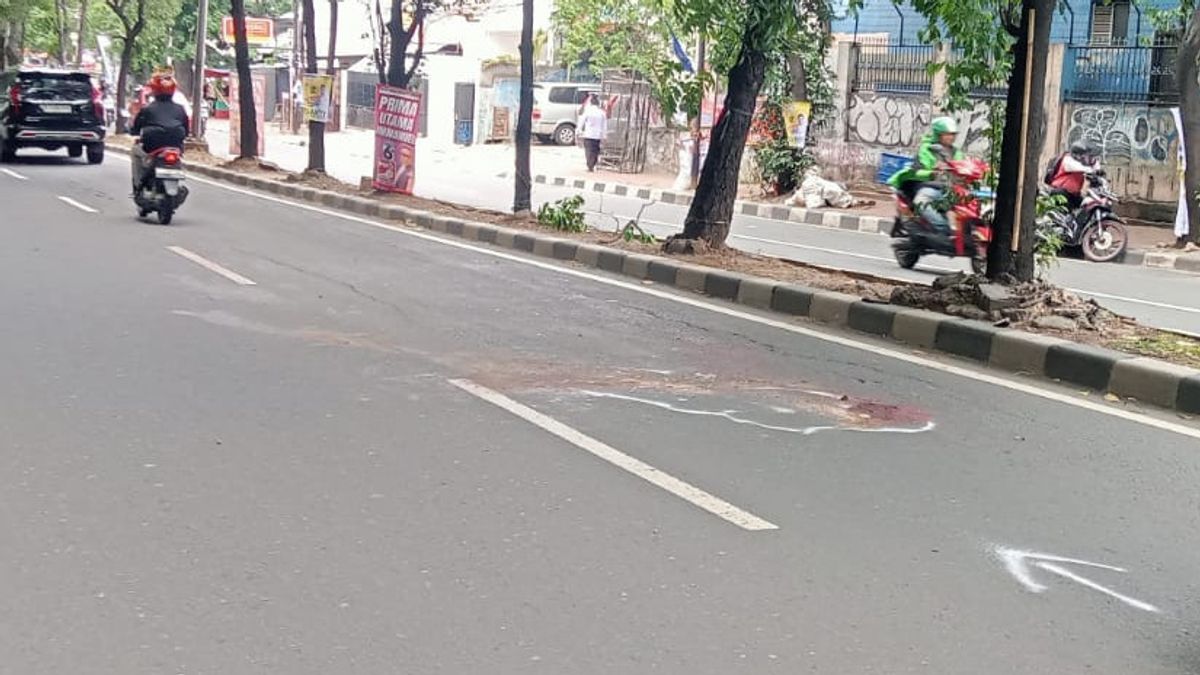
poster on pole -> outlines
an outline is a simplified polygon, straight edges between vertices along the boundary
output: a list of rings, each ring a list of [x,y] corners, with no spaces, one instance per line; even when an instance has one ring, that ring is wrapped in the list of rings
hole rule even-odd
[[[412,194],[415,175],[415,149],[418,132],[418,122],[421,104],[421,92],[380,85],[376,91],[375,120],[375,154],[373,186],[376,190]]]
[[[1188,195],[1186,185],[1186,172],[1187,166],[1186,143],[1194,140],[1184,138],[1184,127],[1180,107],[1173,107],[1171,112],[1175,122],[1179,140],[1178,147],[1177,169],[1179,184],[1179,201],[1175,223],[1174,232],[1177,237],[1185,237],[1189,235],[1190,231]]]
[[[230,154],[236,157],[241,155],[241,128],[240,95],[238,77],[234,73],[230,78],[228,102],[229,102],[229,134]],[[251,77],[256,115],[256,122],[258,141],[257,156],[261,157],[264,153],[265,135],[265,109],[266,77],[264,73],[252,73]]]
[[[783,106],[783,117],[784,125],[787,131],[789,143],[794,147],[803,149],[807,143],[809,123],[811,112],[811,103],[807,101],[791,101]]]
[[[331,117],[332,103],[332,95],[334,84],[332,75],[306,74],[302,78],[304,120],[308,122],[328,123]]]

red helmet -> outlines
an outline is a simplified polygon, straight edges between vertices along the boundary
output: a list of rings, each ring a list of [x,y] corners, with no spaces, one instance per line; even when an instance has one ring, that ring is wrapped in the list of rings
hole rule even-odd
[[[169,74],[155,74],[149,82],[149,86],[151,94],[156,97],[163,96],[169,97],[174,95],[177,87],[173,75]]]

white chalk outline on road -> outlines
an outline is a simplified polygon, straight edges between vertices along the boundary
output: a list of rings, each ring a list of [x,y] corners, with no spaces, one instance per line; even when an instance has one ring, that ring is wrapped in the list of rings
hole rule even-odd
[[[1149,603],[1122,594],[1069,570],[1058,563],[1078,565],[1121,573],[1128,573],[1125,568],[1078,559],[996,546],[995,551],[1009,572],[1020,584],[1032,593],[1041,593],[1049,590],[1047,586],[1035,580],[1029,568],[1029,564],[1062,577],[1096,591],[1109,596],[1134,608],[1153,613],[1160,613],[1159,608]]]
[[[468,380],[454,379],[449,383],[469,394],[504,410],[579,448],[741,528],[752,531],[776,530],[778,526],[737,507],[703,490],[662,471],[500,393]]]
[[[756,242],[784,246],[876,261],[892,262],[891,258],[838,250],[829,248],[813,246],[743,235],[731,234],[730,237]],[[1188,313],[1200,314],[1200,308],[1189,307],[1104,293],[1082,289],[1066,287],[1066,290],[1089,296],[1135,304],[1139,304]],[[924,268],[940,272],[952,273],[960,270],[923,264]],[[898,277],[890,277],[883,274],[884,278],[908,282],[909,280]]]
[[[3,173],[17,180],[24,181],[30,180],[27,177],[14,171],[10,169],[4,168],[0,168],[0,173]]]
[[[86,213],[98,213],[98,210],[77,201],[69,197],[59,195],[57,199],[66,204]]]
[[[167,250],[172,252],[239,285],[248,286],[256,285],[256,282],[246,277],[205,258],[189,250],[179,246],[167,246]]]
[[[811,328],[698,298],[626,281],[527,257],[484,246],[438,236],[414,229],[389,224],[350,214],[273,196],[203,178],[193,180],[235,193],[395,233],[489,256],[650,296],[838,345],[996,386],[1200,440],[1200,428],[1189,426],[1046,389],[1015,380],[905,352],[842,335]]]

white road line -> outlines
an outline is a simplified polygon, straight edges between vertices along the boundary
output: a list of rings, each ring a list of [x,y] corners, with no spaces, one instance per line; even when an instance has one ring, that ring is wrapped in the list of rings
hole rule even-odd
[[[228,191],[427,241],[569,276],[653,297],[849,348],[1030,395],[1185,436],[1200,439],[1200,428],[1181,424],[1171,421],[1050,390],[983,371],[940,361],[832,332],[832,329],[818,330],[733,307],[711,302],[696,296],[690,296],[567,267],[459,240],[448,239],[411,228],[393,225],[346,213],[276,197],[202,178],[194,180]]]
[[[247,286],[257,285],[255,281],[230,270],[195,253],[179,246],[167,246],[168,250],[240,285]]]
[[[666,491],[743,529],[757,531],[779,529],[775,525],[741,509],[703,490],[668,474],[556,420],[495,391],[467,380],[450,380],[451,384],[472,395],[496,406]]]
[[[4,168],[0,168],[0,172],[13,178],[17,180],[23,181],[27,181],[29,178],[10,169]]]
[[[57,199],[77,209],[87,213],[98,213],[98,210],[81,203],[71,198],[64,196],[58,196]]]

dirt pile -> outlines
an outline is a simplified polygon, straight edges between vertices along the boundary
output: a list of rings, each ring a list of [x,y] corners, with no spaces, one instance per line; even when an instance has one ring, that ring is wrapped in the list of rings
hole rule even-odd
[[[1106,336],[1123,334],[1134,325],[1133,321],[1107,310],[1091,299],[1085,299],[1063,289],[1041,281],[1035,281],[1009,286],[990,283],[979,277],[960,273],[940,277],[930,286],[904,286],[893,289],[890,299],[892,304],[935,311],[975,320],[990,321],[1003,326],[1027,327],[1063,333],[1090,332]]]

